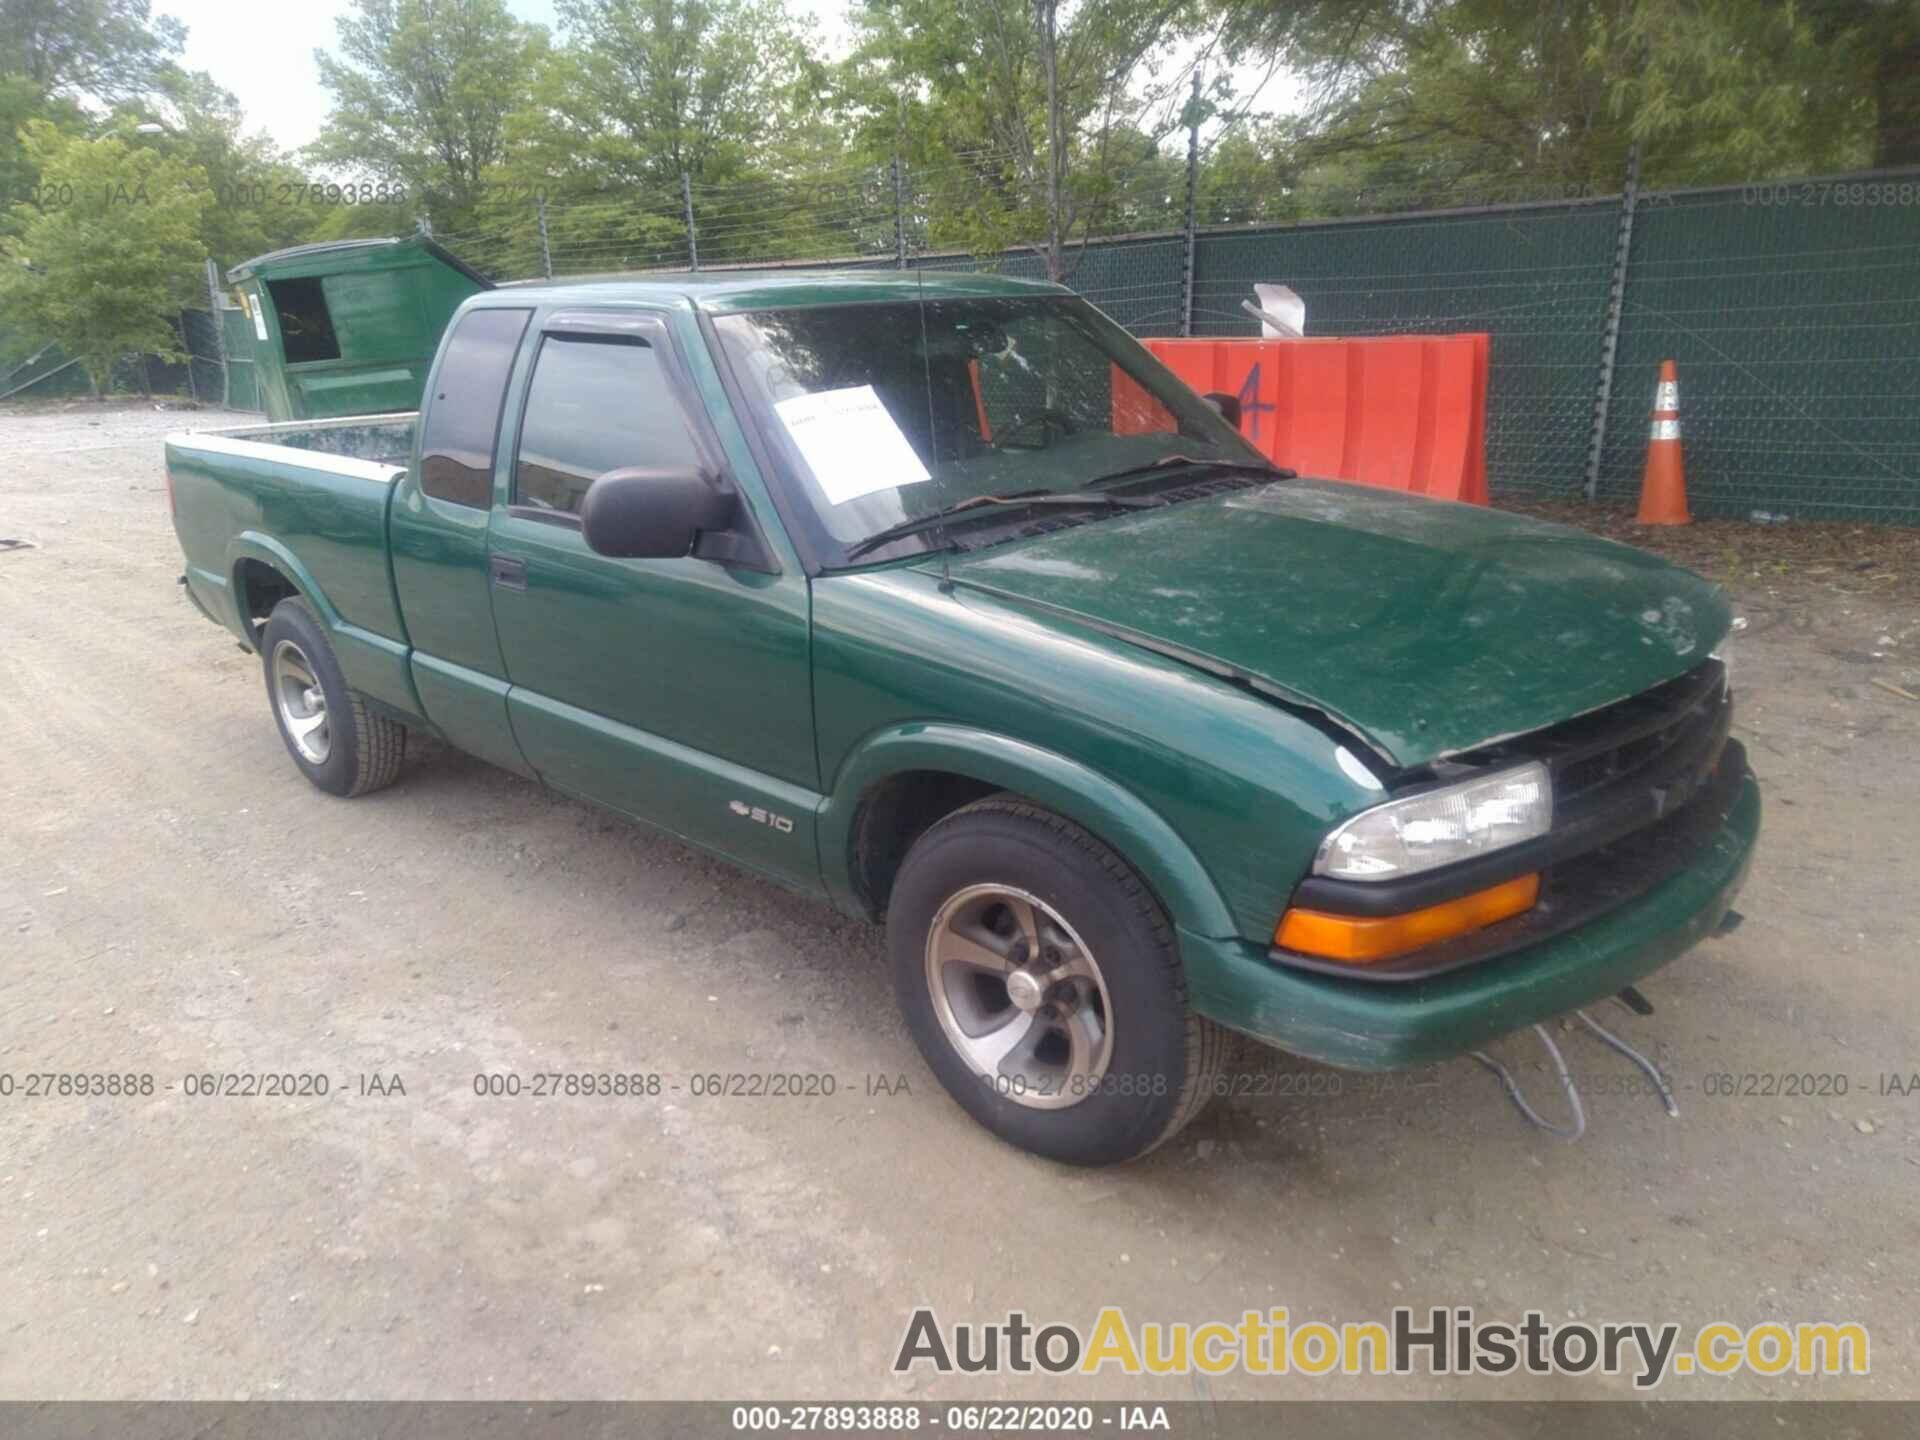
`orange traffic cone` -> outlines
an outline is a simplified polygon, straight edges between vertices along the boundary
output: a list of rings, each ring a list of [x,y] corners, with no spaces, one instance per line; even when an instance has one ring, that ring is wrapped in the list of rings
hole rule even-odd
[[[1677,370],[1674,360],[1663,360],[1655,398],[1637,522],[1644,525],[1682,525],[1692,521],[1687,507],[1679,416]]]

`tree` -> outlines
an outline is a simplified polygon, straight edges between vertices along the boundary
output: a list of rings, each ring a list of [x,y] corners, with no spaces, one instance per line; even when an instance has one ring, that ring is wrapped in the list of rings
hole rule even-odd
[[[113,136],[94,139],[64,134],[40,119],[23,126],[22,143],[41,179],[41,206],[15,205],[18,234],[0,242],[0,312],[24,331],[55,342],[84,365],[97,394],[109,387],[114,362],[132,352],[184,359],[173,319],[194,294],[198,268],[206,255],[198,235],[209,199],[204,172],[154,149]]]
[[[303,178],[265,135],[246,135],[237,101],[203,72],[184,72],[177,60],[187,31],[176,19],[154,15],[147,0],[0,0],[0,182],[8,203],[34,198],[38,178],[18,137],[22,126],[37,118],[68,134],[129,135],[139,126],[159,127],[141,146],[203,170],[215,194],[205,210],[203,242],[211,253],[230,262],[306,238],[318,217],[305,206],[283,204],[280,186]],[[22,211],[0,215],[0,233],[13,230]]]
[[[438,228],[455,229],[472,222],[488,173],[504,159],[507,116],[526,102],[535,62],[547,44],[544,30],[515,21],[502,0],[354,0],[354,12],[337,21],[340,55],[314,52],[322,83],[333,94],[332,108],[320,135],[307,152],[312,159],[406,186],[423,214]]]
[[[1664,5],[1638,0],[1608,37],[1614,51],[1642,63],[1622,63],[1609,99],[1637,138],[1676,158],[1682,179],[1752,179],[1829,169],[1920,163],[1920,5],[1913,0],[1803,0],[1788,6],[1756,0],[1692,0]]]
[[[1841,44],[1856,54],[1855,65],[1871,65],[1874,114],[1873,165],[1883,167],[1920,165],[1920,4],[1870,0],[1817,0],[1809,6],[1815,38],[1828,47]]]
[[[84,114],[75,103],[60,98],[48,99],[33,82],[21,74],[0,74],[0,204],[9,204],[32,198],[39,178],[18,136],[22,126],[35,119],[44,120],[65,131],[76,132],[84,128]],[[11,233],[13,218],[11,212],[0,211],[0,234]]]
[[[1179,125],[1188,69],[1173,62],[1173,43],[1196,24],[1195,7],[1172,0],[1085,0],[1069,6],[1057,0],[868,0],[855,15],[860,45],[842,68],[849,110],[867,148],[885,155],[903,134],[912,167],[935,178],[933,191],[918,195],[929,243],[959,243],[978,252],[1028,243],[1054,279],[1070,273],[1072,248],[1103,227],[1126,166],[1141,162],[1140,136],[1150,153]]]
[[[141,124],[157,124],[160,132],[142,141],[147,148],[178,159],[204,173],[211,198],[202,218],[201,240],[206,252],[227,266],[265,252],[310,240],[334,207],[307,202],[305,175],[263,132],[247,133],[238,101],[204,72],[176,72],[163,79],[159,95],[118,107],[105,121],[108,132],[128,133]]]
[[[153,18],[148,0],[0,0],[0,73],[25,79],[39,99],[84,97],[111,103],[156,90],[181,50],[186,28],[170,17]]]
[[[1772,177],[1882,163],[1920,154],[1920,5],[1908,0],[1571,0],[1544,7],[1530,0],[1309,0],[1283,8],[1265,0],[1215,0],[1230,50],[1280,56],[1309,80],[1313,100],[1295,128],[1293,163],[1307,212],[1419,207],[1617,190],[1630,146],[1642,147],[1642,183],[1663,186]]]
[[[1,208],[33,195],[39,179],[19,139],[20,128],[34,119],[44,120],[71,134],[87,130],[94,108],[150,94],[176,73],[175,60],[186,32],[175,20],[152,17],[146,0],[0,0],[0,197]],[[0,233],[11,233],[14,217],[0,209]]]
[[[678,191],[683,174],[698,184],[727,181],[750,169],[757,150],[778,132],[805,54],[805,44],[778,0],[558,0],[569,43],[543,74],[540,102],[559,122],[560,135],[585,144],[579,160],[602,174],[666,193]]]
[[[1198,177],[1196,210],[1199,223],[1209,225],[1286,221],[1299,218],[1298,178],[1290,160],[1295,150],[1293,126],[1271,122],[1242,125],[1217,137],[1205,153]]]
[[[1345,14],[1326,8],[1288,16],[1283,27],[1267,7],[1229,5],[1229,33],[1235,40],[1278,49],[1309,78],[1310,110],[1293,129],[1294,168],[1306,213],[1424,208],[1617,188],[1629,139],[1622,126],[1605,124],[1611,72],[1592,47],[1605,10],[1621,10],[1621,0],[1569,0],[1555,8],[1514,0],[1365,0]]]
[[[688,256],[684,185],[691,188],[703,262],[757,255],[833,252],[835,245],[811,225],[816,205],[786,193],[798,174],[818,182],[827,157],[815,148],[818,122],[807,101],[823,84],[805,29],[789,19],[778,0],[561,0],[565,42],[541,57],[528,103],[507,120],[507,156],[477,217],[478,243],[472,258],[497,274],[537,274],[543,261],[535,206],[545,197],[549,246],[561,269],[655,268],[685,264]]]

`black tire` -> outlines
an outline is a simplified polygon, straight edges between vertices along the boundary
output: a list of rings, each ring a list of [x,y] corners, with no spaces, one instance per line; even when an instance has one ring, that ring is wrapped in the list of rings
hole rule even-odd
[[[1217,1088],[1231,1034],[1190,1010],[1172,924],[1145,883],[1114,851],[1081,827],[1053,812],[1010,796],[995,796],[966,807],[932,826],[911,849],[897,876],[887,912],[887,940],[897,999],[926,1061],[954,1099],[989,1131],[1024,1150],[1065,1163],[1093,1166],[1130,1161],[1168,1141],[1196,1117]],[[1099,1029],[1111,1045],[1105,1074],[1060,1108],[1035,1108],[1007,1093],[1005,1072],[990,1080],[970,1062],[947,1032],[935,991],[929,952],[930,933],[951,903],[983,887],[1008,886],[1053,911],[1097,961],[1094,970],[1104,985]]]
[[[303,600],[289,597],[275,606],[263,630],[260,648],[270,707],[289,754],[308,781],[323,791],[341,797],[355,797],[390,785],[398,776],[404,756],[406,727],[369,706],[361,695],[348,687],[324,630]],[[306,753],[290,726],[288,707],[282,703],[283,689],[290,683],[275,667],[282,658],[291,661],[297,657],[314,680],[324,700],[324,754],[317,757]]]

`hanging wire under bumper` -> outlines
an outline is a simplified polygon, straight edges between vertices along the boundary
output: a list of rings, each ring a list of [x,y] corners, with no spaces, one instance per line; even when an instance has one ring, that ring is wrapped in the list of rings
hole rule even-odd
[[[1572,1119],[1563,1125],[1547,1120],[1528,1103],[1510,1069],[1483,1050],[1470,1051],[1471,1057],[1496,1074],[1508,1096],[1527,1122],[1567,1142],[1577,1140],[1585,1133],[1587,1118],[1578,1090],[1558,1044],[1542,1023],[1531,1026],[1549,1055],[1564,1090]],[[1670,1083],[1655,1062],[1578,1008],[1571,1016],[1607,1046],[1629,1059],[1653,1081],[1668,1116],[1677,1118],[1679,1109]],[[1645,1014],[1623,994],[1621,1004]]]

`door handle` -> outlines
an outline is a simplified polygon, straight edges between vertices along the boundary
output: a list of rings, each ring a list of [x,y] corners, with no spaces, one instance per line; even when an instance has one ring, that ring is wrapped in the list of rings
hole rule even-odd
[[[492,584],[499,588],[524,592],[527,588],[528,567],[525,559],[492,553],[489,557],[489,577]]]

